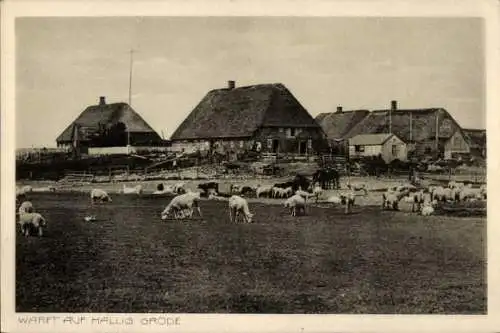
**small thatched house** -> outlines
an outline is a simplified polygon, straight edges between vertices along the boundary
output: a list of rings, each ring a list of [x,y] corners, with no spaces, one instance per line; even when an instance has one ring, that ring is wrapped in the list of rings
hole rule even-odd
[[[315,118],[319,125],[320,125],[327,136],[328,142],[332,150],[332,152],[342,154],[347,154],[347,141],[346,136],[352,128],[362,120],[369,114],[369,110],[352,110],[344,111],[341,106],[338,106],[336,112],[326,113],[321,113]]]
[[[208,93],[181,124],[171,137],[173,150],[183,150],[187,151],[200,150],[216,151],[220,153],[236,153],[248,150],[254,150],[262,152],[308,155],[326,148],[326,137],[321,128],[314,119],[285,86],[279,83],[275,84],[263,84],[240,87],[235,87],[234,81],[229,81],[227,88],[213,90]]]
[[[380,156],[387,164],[397,159],[401,161],[407,161],[407,151],[405,142],[404,142],[394,134],[386,133],[381,134],[359,134],[349,139],[349,154],[350,158],[368,157],[372,157]]]
[[[127,145],[134,146],[162,146],[164,143],[160,136],[147,124],[145,120],[126,103],[117,103],[107,104],[104,97],[100,97],[99,104],[90,106],[85,109],[59,136],[56,140],[58,147],[72,147],[77,148],[81,152],[85,152],[92,147],[126,147]]]
[[[468,147],[464,145],[465,141],[465,137],[460,126],[450,114],[444,108],[410,109],[398,109],[396,101],[392,101],[391,105],[391,109],[372,111],[352,128],[344,137],[351,138],[359,134],[368,134],[393,133],[408,145],[409,154],[423,155],[437,153],[442,156],[446,155],[450,156],[456,153],[463,153],[468,151]],[[453,136],[459,138],[452,140],[453,144],[448,143]]]

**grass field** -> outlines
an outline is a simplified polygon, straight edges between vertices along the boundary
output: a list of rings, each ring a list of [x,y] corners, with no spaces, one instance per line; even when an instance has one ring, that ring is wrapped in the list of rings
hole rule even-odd
[[[415,313],[480,314],[486,312],[486,218],[424,217],[404,212],[382,211],[379,206],[355,206],[352,214],[344,215],[341,207],[310,207],[307,216],[292,218],[282,206],[251,202],[249,207],[255,215],[253,224],[230,224],[225,202],[202,201],[200,205],[205,219],[188,221],[162,221],[158,216],[169,200],[161,197],[113,195],[113,203],[91,207],[87,193],[34,193],[29,196],[36,209],[48,218],[49,227],[43,238],[16,236],[16,312],[164,312],[275,313]],[[83,217],[94,214],[98,221],[85,222]]]

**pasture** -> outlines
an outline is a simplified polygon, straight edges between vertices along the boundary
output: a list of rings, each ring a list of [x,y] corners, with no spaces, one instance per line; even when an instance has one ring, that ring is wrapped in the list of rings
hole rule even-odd
[[[344,215],[342,207],[309,206],[307,216],[291,217],[284,206],[248,200],[255,220],[252,224],[230,224],[226,202],[201,200],[202,220],[160,220],[160,213],[171,198],[112,194],[113,203],[91,206],[88,193],[30,193],[29,198],[48,221],[48,228],[43,238],[16,236],[16,312],[156,312],[185,313],[205,312],[224,313],[349,313],[378,314],[385,313],[486,314],[486,218],[436,216],[424,217],[406,212],[382,211],[379,205],[355,205],[352,214]],[[86,215],[95,215],[98,220],[90,222],[83,221]]]

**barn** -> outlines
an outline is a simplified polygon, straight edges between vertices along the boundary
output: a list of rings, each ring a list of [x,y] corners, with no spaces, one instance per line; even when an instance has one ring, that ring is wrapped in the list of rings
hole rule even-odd
[[[326,136],[316,121],[285,86],[281,83],[256,85],[236,87],[234,81],[228,81],[228,88],[216,89],[208,92],[171,136],[172,150],[177,151],[216,151],[222,154],[232,153],[236,154],[242,152],[251,150],[263,153],[300,155],[305,156],[327,149]]]
[[[128,152],[127,147],[142,147],[147,146],[152,147],[165,145],[165,141],[161,138],[131,106],[126,103],[106,103],[105,97],[101,96],[99,100],[99,104],[89,106],[69,125],[64,130],[56,139],[57,147],[69,148],[73,147],[82,153],[88,153],[91,151],[96,151],[104,153],[109,152]]]
[[[462,144],[453,145],[448,143],[453,136],[458,137],[457,142],[465,142],[466,139],[460,126],[450,114],[443,108],[407,109],[398,109],[396,101],[391,101],[391,109],[377,110],[372,111],[352,128],[344,137],[351,138],[360,134],[369,134],[392,133],[406,143],[409,156],[419,156],[435,154],[444,157],[445,154],[450,155],[463,152],[464,148]]]
[[[486,158],[486,130],[482,129],[462,129],[466,137],[468,144],[470,148],[470,154],[475,157]]]
[[[327,136],[329,146],[330,146],[332,153],[345,155],[348,154],[348,141],[346,136],[351,129],[369,114],[369,110],[343,110],[342,106],[338,106],[336,112],[322,113],[318,114],[315,119],[322,128]]]
[[[388,133],[382,133],[378,134],[359,134],[349,139],[349,154],[350,158],[371,157],[380,156],[387,164],[397,159],[403,161],[407,161],[407,148],[406,143],[394,134]]]

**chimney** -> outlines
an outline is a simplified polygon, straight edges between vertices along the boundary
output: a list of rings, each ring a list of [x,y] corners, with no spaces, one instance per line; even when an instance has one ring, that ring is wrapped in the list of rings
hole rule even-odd
[[[341,113],[343,109],[342,106],[337,106],[337,110],[336,113]]]
[[[99,103],[99,105],[104,105],[106,104],[105,97],[106,96],[100,96]]]
[[[397,110],[397,102],[396,100],[392,100],[391,103],[391,110],[393,111]]]
[[[235,81],[231,80],[229,81],[228,82],[228,89],[231,90],[235,88]]]

